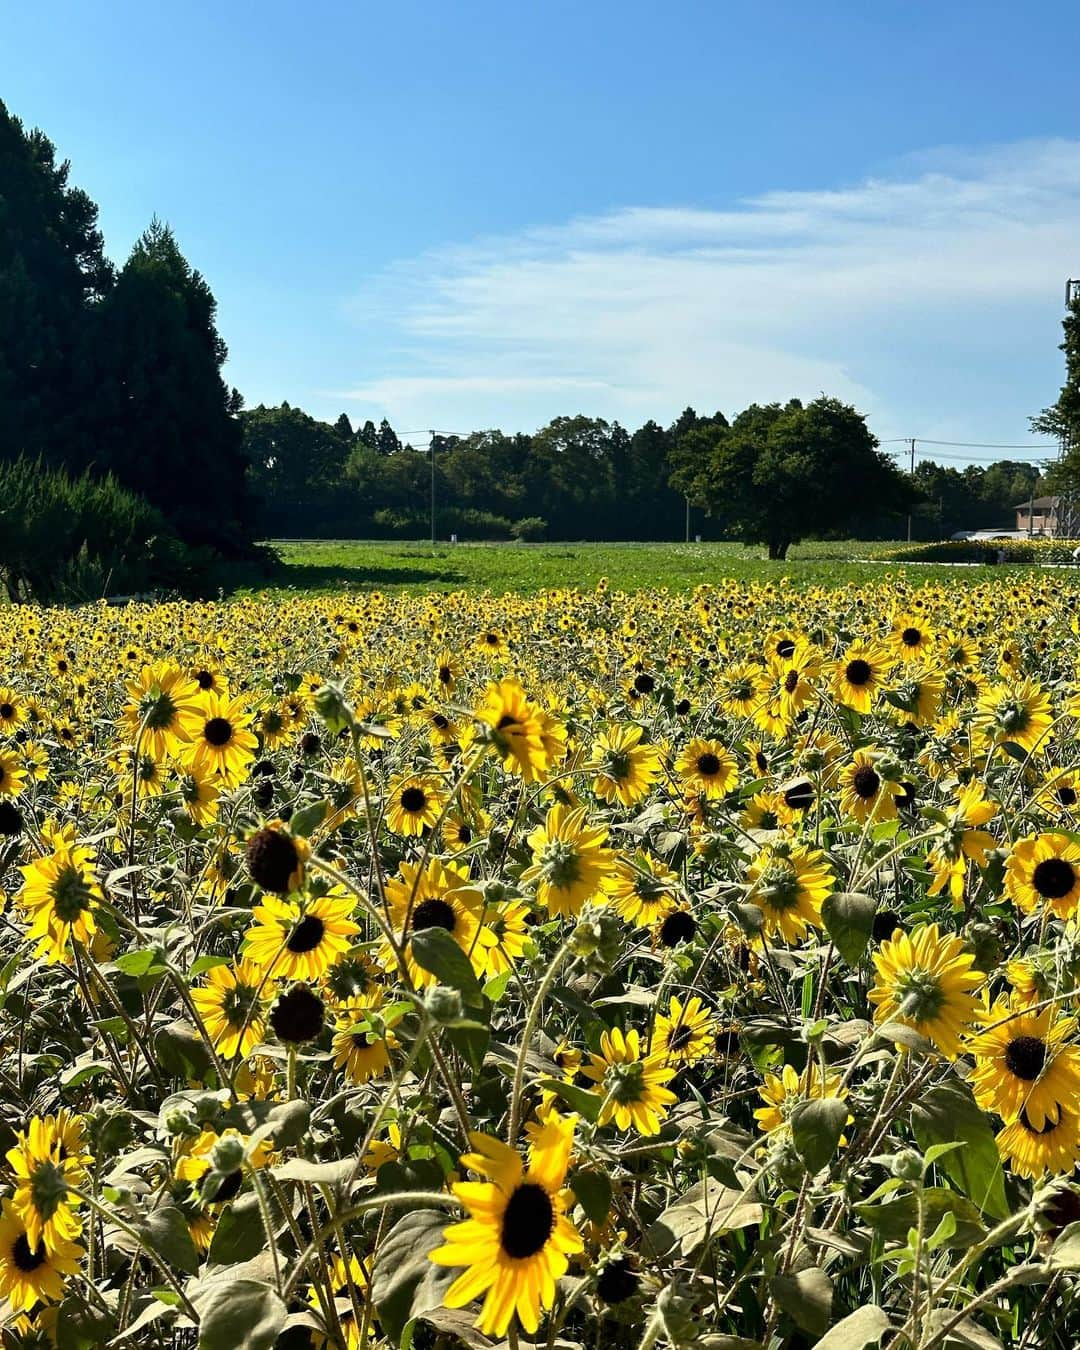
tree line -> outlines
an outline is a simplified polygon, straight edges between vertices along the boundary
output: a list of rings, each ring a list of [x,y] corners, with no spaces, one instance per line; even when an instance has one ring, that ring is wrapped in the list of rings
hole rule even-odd
[[[832,398],[752,406],[731,417],[687,409],[670,425],[652,419],[634,430],[585,414],[558,417],[533,433],[481,430],[414,448],[387,422],[322,421],[289,404],[244,410],[242,397],[222,376],[228,350],[218,330],[214,296],[167,226],[153,219],[120,267],[107,258],[95,203],[69,180],[69,167],[42,131],[28,129],[0,102],[0,460],[8,490],[0,492],[0,565],[10,592],[64,597],[95,586],[150,585],[205,588],[219,560],[259,557],[255,540],[292,535],[423,538],[429,529],[433,451],[437,533],[443,539],[679,539],[693,510],[692,534],[763,544],[780,559],[794,540],[808,536],[896,537],[910,511],[916,538],[934,538],[964,528],[1010,525],[1014,505],[1030,491],[1029,467],[1010,463],[959,470],[925,463],[907,476],[884,454],[859,411]],[[1066,322],[1067,384],[1037,429],[1071,435],[1080,458],[1080,301]],[[31,528],[66,517],[65,529]]]

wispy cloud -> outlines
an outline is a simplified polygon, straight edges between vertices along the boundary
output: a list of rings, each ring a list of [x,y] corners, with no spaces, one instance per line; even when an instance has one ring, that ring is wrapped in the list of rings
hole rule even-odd
[[[899,173],[836,189],[769,192],[722,211],[686,206],[633,207],[436,251],[396,265],[349,300],[350,317],[383,335],[382,361],[360,385],[343,393],[361,407],[407,426],[529,428],[560,412],[585,411],[635,424],[649,415],[668,420],[683,407],[737,409],[752,401],[830,392],[859,403],[880,434],[1022,434],[1027,415],[1052,398],[1060,376],[1054,345],[1064,277],[1080,270],[1080,142],[1051,139],[974,152],[944,150],[912,158]]]

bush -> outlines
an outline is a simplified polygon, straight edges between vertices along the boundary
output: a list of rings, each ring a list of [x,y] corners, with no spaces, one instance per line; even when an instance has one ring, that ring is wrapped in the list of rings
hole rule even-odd
[[[189,591],[197,588],[215,555],[210,549],[191,550],[175,534],[160,512],[138,495],[121,486],[111,475],[100,479],[88,473],[74,479],[65,471],[22,456],[0,463],[0,570],[8,596],[13,602],[86,601],[108,594],[140,592],[155,588]]]
[[[540,517],[524,517],[514,522],[511,527],[511,537],[520,542],[539,542],[546,538],[548,522]]]

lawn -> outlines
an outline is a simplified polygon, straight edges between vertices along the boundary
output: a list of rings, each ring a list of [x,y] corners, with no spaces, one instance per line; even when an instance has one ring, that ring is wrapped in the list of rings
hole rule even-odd
[[[664,586],[681,590],[727,577],[756,582],[789,578],[791,585],[833,587],[882,579],[898,567],[868,560],[897,545],[854,541],[809,542],[794,548],[789,559],[781,563],[766,561],[760,551],[729,543],[656,543],[468,544],[431,546],[427,543],[332,540],[273,541],[283,563],[279,576],[257,589],[322,592],[349,588],[415,591],[485,590],[527,593],[549,588],[593,588],[604,576],[615,589],[632,590]],[[1002,576],[1002,567],[923,566],[908,567],[910,580],[969,584]]]

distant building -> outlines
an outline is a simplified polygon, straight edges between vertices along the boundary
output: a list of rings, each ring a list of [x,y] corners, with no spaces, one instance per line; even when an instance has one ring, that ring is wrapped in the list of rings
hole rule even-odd
[[[1061,528],[1063,522],[1062,499],[1059,495],[1036,497],[1032,500],[1027,500],[1016,505],[1016,530],[1020,533],[1055,537],[1064,532]]]

